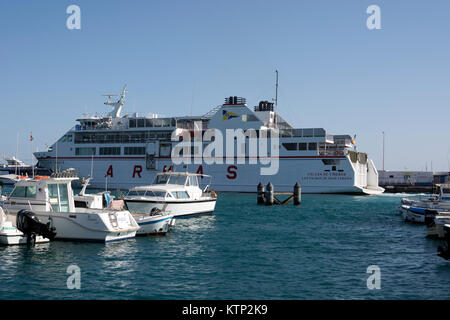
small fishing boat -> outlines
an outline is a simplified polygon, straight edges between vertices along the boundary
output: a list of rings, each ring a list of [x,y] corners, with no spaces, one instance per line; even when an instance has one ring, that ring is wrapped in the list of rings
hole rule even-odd
[[[449,260],[450,258],[450,224],[445,224],[443,227],[443,232],[444,236],[443,237],[445,241],[445,242],[444,246],[438,246],[438,256],[439,256],[447,260]]]
[[[4,202],[4,207],[7,214],[12,215],[16,214],[21,210],[26,209],[32,211],[41,222],[46,223],[50,223],[50,227],[55,229],[56,234],[55,239],[64,240],[90,241],[105,242],[128,239],[134,237],[139,227],[135,220],[129,211],[123,210],[113,210],[101,208],[84,208],[76,207],[71,182],[79,178],[69,172],[55,173],[50,177],[43,177],[24,180],[17,182],[14,189]]]
[[[433,237],[444,238],[445,235],[444,230],[444,225],[449,224],[450,224],[450,211],[441,211],[436,214],[426,214],[425,218],[425,222],[427,226],[426,233],[427,237]]]
[[[153,184],[148,186],[140,186],[130,189],[124,200],[126,208],[133,213],[151,213],[153,209],[158,209],[164,212],[170,212],[176,218],[185,217],[202,214],[210,213],[214,212],[217,196],[214,191],[210,190],[211,182],[211,176],[204,175],[185,172],[165,172],[157,174]],[[204,188],[200,188],[199,179],[208,179],[208,182]]]
[[[173,216],[164,211],[155,208],[150,212],[146,213],[136,212],[130,212],[140,228],[137,231],[136,235],[164,235],[169,232],[171,227],[174,223]],[[90,182],[91,178],[81,180],[82,188],[78,195],[74,196],[76,207],[85,208],[103,209],[107,208],[113,210],[124,210],[124,200],[114,200],[114,197],[107,191],[96,193],[86,193],[86,189]]]
[[[437,194],[433,195],[426,199],[419,199],[401,198],[401,204],[404,205],[410,206],[414,208],[432,209],[443,210],[450,209],[450,184],[436,184],[438,192]]]
[[[437,214],[437,210],[430,209],[411,206],[412,205],[408,205],[402,204],[404,205],[399,206],[399,210],[403,217],[405,221],[409,222],[418,223],[425,223],[427,213],[429,215],[435,215]]]

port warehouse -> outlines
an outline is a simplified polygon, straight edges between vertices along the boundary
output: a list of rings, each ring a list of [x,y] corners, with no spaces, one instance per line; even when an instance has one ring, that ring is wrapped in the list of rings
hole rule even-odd
[[[450,183],[450,172],[442,172],[420,171],[387,171],[379,170],[379,185],[382,187],[421,187],[425,188],[424,191],[428,188],[432,188],[434,185],[439,184]]]

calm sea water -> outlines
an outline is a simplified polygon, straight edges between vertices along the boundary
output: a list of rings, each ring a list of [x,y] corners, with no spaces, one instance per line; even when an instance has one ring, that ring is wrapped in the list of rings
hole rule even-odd
[[[436,249],[441,242],[425,238],[424,226],[405,223],[396,211],[401,195],[361,196],[335,195],[303,195],[302,206],[265,207],[256,205],[256,195],[221,193],[218,199],[215,215],[179,220],[171,233],[164,237],[148,237],[107,244],[59,242],[37,245],[33,247],[23,246],[0,247],[0,299],[450,299],[450,263],[437,256]],[[371,265],[378,265],[381,271],[381,290],[369,290],[366,283],[369,275],[366,268]],[[76,264],[81,270],[81,290],[67,289],[67,268]]]

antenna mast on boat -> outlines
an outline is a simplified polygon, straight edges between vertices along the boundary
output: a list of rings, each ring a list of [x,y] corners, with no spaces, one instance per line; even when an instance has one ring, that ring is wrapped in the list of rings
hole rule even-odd
[[[384,131],[382,132],[383,136],[383,151],[382,156],[383,154],[382,163],[383,171],[385,171],[385,133]]]
[[[278,105],[278,103],[277,105],[278,101],[278,70],[274,71],[276,72],[276,85],[275,104],[276,110]]]
[[[114,109],[108,115],[114,118],[119,118],[121,114],[121,111],[123,107],[124,103],[124,101],[127,85],[125,85],[120,95],[110,94],[106,94],[102,95],[108,97],[107,101],[104,102],[105,105],[108,105],[113,107]],[[119,100],[116,101],[112,101],[111,98],[115,96],[120,96]]]

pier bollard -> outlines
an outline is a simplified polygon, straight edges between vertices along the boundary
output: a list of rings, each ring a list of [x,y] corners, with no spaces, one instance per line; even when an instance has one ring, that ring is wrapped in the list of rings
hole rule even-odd
[[[269,182],[267,185],[266,191],[265,194],[265,205],[273,205],[274,203],[274,189],[273,185]]]
[[[293,194],[294,198],[294,205],[300,205],[301,203],[301,188],[297,181],[297,183],[294,186]]]
[[[263,205],[264,203],[264,194],[265,190],[264,189],[264,185],[260,182],[257,187],[257,204],[259,205]]]

